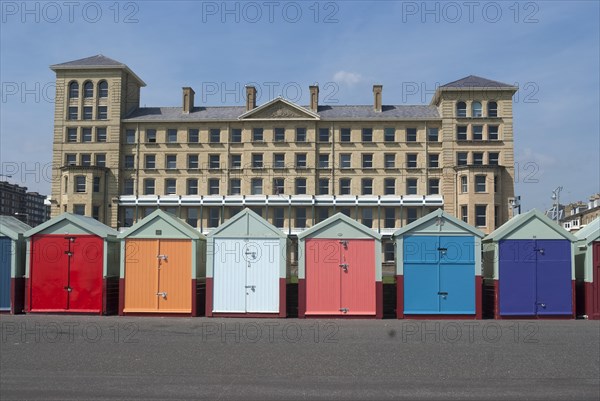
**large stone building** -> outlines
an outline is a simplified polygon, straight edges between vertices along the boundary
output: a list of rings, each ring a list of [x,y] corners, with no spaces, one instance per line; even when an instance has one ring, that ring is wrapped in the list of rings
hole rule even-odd
[[[52,215],[68,211],[92,216],[116,229],[129,226],[158,207],[176,214],[205,233],[245,207],[250,207],[289,234],[294,234],[340,211],[385,235],[439,207],[488,233],[507,220],[512,212],[509,203],[514,195],[514,152],[512,99],[517,87],[486,79],[472,76],[439,87],[429,105],[387,105],[382,102],[382,85],[373,85],[373,104],[341,106],[319,105],[319,86],[310,86],[310,105],[302,106],[279,97],[257,106],[255,87],[246,87],[246,106],[208,106],[195,104],[193,89],[183,88],[181,107],[140,107],[140,89],[146,85],[127,65],[100,55],[51,66],[56,75],[57,94],[55,108],[53,167],[57,176],[52,185]]]
[[[47,203],[47,197],[36,192],[28,192],[26,187],[21,186],[17,184],[12,184],[7,181],[0,181],[0,215],[6,215],[13,216],[33,227],[34,227],[46,221],[50,218],[50,209]]]

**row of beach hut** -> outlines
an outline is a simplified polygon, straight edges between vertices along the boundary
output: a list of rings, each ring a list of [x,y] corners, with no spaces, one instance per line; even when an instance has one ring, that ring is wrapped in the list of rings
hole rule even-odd
[[[66,213],[33,228],[12,217],[0,216],[0,310],[13,313],[58,312],[134,315],[168,315],[242,317],[287,317],[286,299],[290,281],[290,241],[286,235],[249,209],[245,209],[205,236],[173,215],[157,210],[121,234],[91,218]],[[515,217],[488,235],[439,209],[396,231],[393,236],[396,258],[396,317],[401,318],[457,318],[480,319],[485,315],[497,318],[574,318],[577,314],[600,320],[600,219],[595,220],[574,236],[535,209]],[[381,234],[339,213],[298,234],[297,260],[298,318],[330,317],[383,318],[383,295]]]

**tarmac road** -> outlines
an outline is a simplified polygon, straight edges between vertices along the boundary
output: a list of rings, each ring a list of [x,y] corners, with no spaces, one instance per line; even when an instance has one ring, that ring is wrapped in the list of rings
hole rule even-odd
[[[319,399],[381,400],[386,399],[465,399],[600,400],[600,321],[491,321],[313,320],[278,320],[133,317],[103,317],[48,315],[3,315],[0,319],[0,399],[102,400],[127,399],[161,400],[172,399],[248,400]]]

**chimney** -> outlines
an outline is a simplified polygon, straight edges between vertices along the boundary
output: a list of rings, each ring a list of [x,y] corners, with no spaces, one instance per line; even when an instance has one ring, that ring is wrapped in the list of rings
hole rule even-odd
[[[193,111],[194,105],[194,97],[195,93],[193,89],[190,87],[183,87],[183,112],[187,114]]]
[[[246,111],[249,111],[255,108],[256,108],[256,88],[253,86],[246,86]]]
[[[309,86],[310,96],[310,107],[311,111],[316,112],[314,113],[318,112],[318,106],[319,88],[317,84]]]
[[[374,103],[374,109],[377,113],[382,111],[382,85],[373,85]]]

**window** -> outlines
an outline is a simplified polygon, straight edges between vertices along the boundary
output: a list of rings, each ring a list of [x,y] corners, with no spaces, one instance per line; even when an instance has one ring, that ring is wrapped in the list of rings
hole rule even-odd
[[[362,131],[362,142],[372,142],[373,138],[372,133],[372,129],[370,128],[363,128]]]
[[[406,209],[407,211],[407,223],[411,223],[417,220],[417,208],[411,207],[410,207]]]
[[[70,142],[77,142],[77,128],[68,128],[67,133],[67,141]]]
[[[461,187],[461,193],[467,193],[468,191],[468,177],[466,176],[462,176],[460,177]]]
[[[396,160],[395,154],[384,154],[384,167],[387,168],[394,168],[396,167],[395,158]]]
[[[306,178],[296,178],[295,183],[295,193],[299,195],[306,194]]]
[[[307,164],[306,154],[304,153],[297,153],[296,156],[296,168],[306,168]]]
[[[343,169],[347,169],[351,168],[351,154],[347,153],[344,153],[340,154],[340,168]]]
[[[415,128],[407,128],[406,131],[406,141],[409,142],[416,142],[417,140],[417,129]]]
[[[461,101],[456,103],[456,116],[459,117],[466,117],[466,108],[467,110],[466,103]]]
[[[195,228],[197,227],[198,223],[198,219],[199,215],[198,210],[197,208],[188,208],[187,211],[187,217],[186,222],[191,226]]]
[[[92,208],[92,217],[97,220],[99,220],[99,217],[100,207],[95,205]]]
[[[362,154],[362,168],[364,169],[368,169],[373,168],[373,154]]]
[[[263,137],[263,128],[253,128],[252,141],[255,142],[263,142],[264,138]]]
[[[86,81],[84,84],[84,98],[89,98],[93,97],[93,83],[90,81]]]
[[[220,223],[220,208],[216,207],[210,207],[208,211],[208,227],[210,228],[217,227]]]
[[[166,155],[166,161],[165,168],[168,169],[175,169],[177,168],[176,155],[172,154],[173,155]]]
[[[77,215],[85,215],[85,205],[83,204],[75,204],[73,208],[73,213]]]
[[[176,179],[165,179],[165,194],[168,195],[176,194]]]
[[[417,168],[417,154],[407,154],[407,168]]]
[[[439,166],[439,154],[429,154],[428,157],[428,166],[431,168],[438,168]]]
[[[261,195],[263,192],[263,182],[262,178],[252,178],[251,181],[251,194],[254,195]]]
[[[418,180],[415,178],[408,178],[407,180],[406,187],[406,191],[407,195],[416,195],[417,193],[417,188]]]
[[[317,215],[317,219],[316,217],[317,222],[321,222],[325,220],[329,217],[329,208],[325,207],[320,207],[316,209]]]
[[[146,132],[146,142],[151,143],[156,143],[157,141],[156,130],[154,129],[147,129]]]
[[[132,179],[126,179],[124,180],[123,189],[123,194],[126,195],[133,195],[134,193],[134,180]]]
[[[297,207],[295,211],[296,216],[295,217],[295,227],[298,228],[305,228],[306,226],[306,208],[302,207]]]
[[[276,195],[284,194],[285,192],[285,183],[284,178],[274,178],[273,181],[273,194]]]
[[[107,140],[107,133],[106,128],[96,128],[96,141],[99,142],[106,142]]]
[[[499,225],[499,206],[495,205],[497,206],[494,206],[494,226],[496,229]],[[576,225],[575,223],[574,225]]]
[[[306,137],[306,128],[296,128],[296,142],[306,142],[307,138]]]
[[[134,144],[135,142],[135,130],[126,130],[125,141],[128,144]]]
[[[493,183],[494,193],[497,193],[498,191],[498,176],[494,175],[493,179]]]
[[[395,208],[384,208],[384,228],[394,228],[396,224],[396,212]]]
[[[481,193],[482,192],[486,192],[486,176],[484,175],[476,175],[475,178],[475,192]]]
[[[93,177],[93,192],[95,193],[99,193],[100,191],[100,177]]]
[[[198,169],[199,167],[199,156],[196,154],[189,154],[187,158],[187,168],[190,169]]]
[[[77,120],[78,118],[78,108],[76,107],[69,107],[68,110],[68,120]]]
[[[78,98],[79,96],[79,85],[77,82],[73,81],[69,84],[69,98],[71,99]]]
[[[277,153],[273,155],[273,167],[276,168],[285,168],[285,154],[283,153]]]
[[[220,141],[221,134],[220,129],[216,128],[218,129],[210,129],[209,134],[209,139],[210,143],[220,143],[221,139]]]
[[[488,117],[497,117],[498,115],[498,109],[497,102],[493,101],[489,101],[487,107],[487,111]]]
[[[175,129],[168,129],[167,132],[167,143],[176,143],[177,141],[177,130]]]
[[[92,142],[92,129],[90,128],[83,128],[82,133],[82,142]]]
[[[83,120],[90,120],[92,119],[92,115],[93,109],[91,106],[84,106],[83,109]]]
[[[81,165],[84,166],[91,166],[91,154],[81,154]]]
[[[274,133],[274,141],[277,142],[284,142],[285,140],[285,129],[283,128],[275,128]]]
[[[252,168],[262,168],[263,166],[263,154],[252,154]]]
[[[278,208],[273,208],[273,223],[275,227],[279,228],[283,228],[285,220],[284,213],[285,212],[284,208],[276,207]]]
[[[102,153],[100,153],[95,155],[95,165],[99,167],[105,167],[106,165],[106,154]]]
[[[75,176],[75,192],[80,193],[82,193],[86,191],[86,177],[84,176]]]
[[[499,138],[498,131],[499,133],[498,126],[493,125],[489,125],[488,128],[488,140],[498,140]]]
[[[76,158],[76,154],[66,154],[65,157],[65,165],[69,166],[73,166],[77,164]]]
[[[362,224],[370,228],[372,228],[373,222],[373,210],[372,208],[364,207],[366,208],[362,208]]]
[[[106,120],[108,119],[107,110],[107,106],[98,106],[98,112],[97,119],[102,120]]]
[[[145,165],[144,165],[146,169],[155,169],[156,167],[156,156],[154,155],[145,155]]]
[[[438,142],[439,140],[439,132],[438,128],[428,128],[427,133],[427,137],[429,142]]]
[[[436,178],[432,179],[429,179],[428,184],[428,194],[431,195],[435,195],[439,194],[439,184],[440,180]]]
[[[487,205],[476,205],[475,208],[475,214],[476,214],[475,218],[475,222],[476,226],[483,227],[487,226],[486,221],[486,213]]]
[[[497,152],[489,152],[488,155],[488,164],[491,165],[499,165],[499,153]]]
[[[329,193],[329,179],[319,179],[318,182],[318,195],[328,195]]]
[[[349,128],[341,128],[340,133],[340,142],[351,142],[351,129]]]
[[[482,107],[481,103],[482,102],[476,101],[472,103],[472,117],[482,117]]]
[[[241,156],[240,154],[232,154],[230,157],[230,168],[233,169],[241,169],[242,165]]]
[[[318,159],[318,166],[323,169],[325,168],[329,168],[329,154],[319,154]]]
[[[475,125],[472,127],[473,131],[473,140],[482,140],[483,138],[483,126],[479,125]]]
[[[483,152],[474,152],[473,155],[473,164],[476,165],[483,165]]]
[[[395,134],[396,136],[395,128],[391,127],[387,127],[389,128],[384,128],[384,141],[387,142],[395,142]]]
[[[220,155],[216,154],[211,154],[213,155],[209,155],[209,169],[219,169],[220,167]]]
[[[384,194],[387,195],[394,195],[395,193],[395,179],[393,178],[386,178],[384,181]]]
[[[457,140],[461,141],[462,140],[467,140],[467,126],[457,126]]]
[[[198,195],[198,179],[187,179],[186,188],[186,194],[189,195]]]
[[[146,178],[148,179],[144,179],[144,194],[147,195],[154,195],[155,193],[155,179],[151,178]]]
[[[231,142],[234,143],[241,143],[242,137],[242,130],[238,128],[235,128],[231,130]]]
[[[329,129],[327,128],[319,128],[319,134],[318,138],[319,142],[329,142]]]
[[[373,179],[369,178],[363,178],[361,181],[362,195],[372,195],[373,193]]]
[[[395,259],[395,249],[394,242],[385,242],[384,245],[384,262],[393,262]],[[390,228],[394,228],[393,225],[392,227],[388,227]]]
[[[462,165],[467,165],[468,163],[468,152],[458,152],[457,155],[457,165],[461,166]]]
[[[208,194],[211,195],[218,195],[220,191],[219,179],[212,178],[208,180]]]
[[[232,195],[240,195],[241,193],[241,180],[239,179],[230,179],[229,186],[229,194]]]
[[[350,195],[351,191],[351,179],[347,178],[343,178],[339,180],[339,194],[342,195]]]
[[[198,143],[199,141],[199,129],[188,129],[188,143]]]
[[[100,81],[98,85],[98,89],[99,97],[102,98],[107,98],[108,96],[108,85],[107,81]]]
[[[463,222],[468,223],[468,206],[464,205],[462,205],[460,209],[461,219]]]

